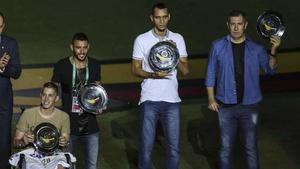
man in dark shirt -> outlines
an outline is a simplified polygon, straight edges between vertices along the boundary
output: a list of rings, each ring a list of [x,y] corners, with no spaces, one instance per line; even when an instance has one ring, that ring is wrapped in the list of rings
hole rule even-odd
[[[0,132],[1,136],[0,141],[0,168],[3,169],[9,168],[8,160],[11,154],[11,124],[13,109],[13,94],[12,85],[10,79],[12,78],[17,79],[21,74],[21,68],[19,56],[18,45],[16,40],[12,38],[2,34],[5,26],[5,21],[4,16],[0,11]]]
[[[246,169],[259,169],[257,149],[257,139],[258,105],[262,98],[259,83],[259,76],[261,67],[266,73],[273,74],[277,65],[276,53],[281,41],[279,37],[274,36],[270,38],[271,48],[271,53],[268,55],[265,49],[260,45],[254,42],[244,34],[248,23],[245,17],[245,13],[238,10],[234,10],[229,13],[227,24],[229,31],[229,35],[214,41],[210,52],[207,67],[206,78],[205,82],[207,87],[208,97],[208,108],[218,112],[221,135],[220,164],[220,169],[231,169],[232,154],[238,129],[241,131],[242,140],[246,156]],[[215,92],[214,86],[216,89],[216,95]]]
[[[96,169],[98,155],[99,143],[99,130],[96,117],[95,115],[88,113],[81,109],[78,103],[78,96],[76,91],[83,85],[90,83],[100,83],[101,76],[100,75],[100,65],[98,61],[94,59],[87,56],[89,48],[89,41],[87,36],[83,33],[76,33],[73,37],[70,47],[73,54],[72,56],[64,58],[58,61],[55,65],[52,78],[52,81],[60,84],[63,110],[70,114],[70,126],[71,130],[70,137],[70,142],[71,152],[74,153],[74,149],[79,141],[84,148],[85,156],[81,156],[85,158],[85,165],[84,165],[86,169]]]

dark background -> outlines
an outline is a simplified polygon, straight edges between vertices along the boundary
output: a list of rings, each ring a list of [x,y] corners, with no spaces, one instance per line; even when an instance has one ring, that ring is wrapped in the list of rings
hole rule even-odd
[[[131,59],[132,49],[134,38],[139,34],[147,31],[152,27],[149,17],[150,11],[152,4],[158,2],[147,0],[131,0],[127,1],[115,0],[103,1],[105,0],[91,0],[87,1],[69,0],[63,0],[59,1],[51,0],[29,0],[23,1],[17,0],[1,1],[0,10],[6,15],[6,24],[5,33],[14,37],[19,41],[22,64],[30,64],[53,63],[62,57],[70,55],[69,45],[72,35],[76,32],[81,31],[87,33],[91,42],[91,46],[90,55],[100,60],[122,60]],[[225,35],[227,31],[225,23],[228,12],[233,9],[240,9],[246,12],[249,20],[248,33],[254,40],[263,43],[267,42],[256,34],[256,19],[264,10],[269,9],[275,10],[281,13],[287,28],[283,41],[281,49],[292,49],[300,47],[300,42],[297,37],[300,37],[299,10],[300,1],[292,0],[241,0],[211,1],[189,0],[163,0],[170,7],[171,15],[170,29],[183,35],[185,39],[189,55],[200,55],[208,53],[211,43],[215,39]]]

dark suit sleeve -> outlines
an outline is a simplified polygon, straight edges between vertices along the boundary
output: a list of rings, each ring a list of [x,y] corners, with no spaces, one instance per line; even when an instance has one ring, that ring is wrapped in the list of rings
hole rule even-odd
[[[8,52],[8,53],[10,56],[11,57],[9,62],[7,66],[5,68],[4,72],[2,73],[2,77],[3,76],[16,79],[20,77],[21,73],[21,67],[19,53],[18,45],[16,40],[14,40],[9,42],[10,44],[8,45],[10,48]]]

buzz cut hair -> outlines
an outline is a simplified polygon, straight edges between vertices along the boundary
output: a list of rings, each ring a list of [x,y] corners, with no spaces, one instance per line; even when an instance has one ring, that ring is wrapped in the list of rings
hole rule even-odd
[[[41,92],[42,94],[45,88],[50,88],[54,90],[57,95],[58,95],[58,86],[53,82],[46,82],[45,84],[44,82]]]
[[[155,4],[154,4],[151,9],[151,15],[154,15],[155,9],[166,9],[168,13],[170,13],[169,9],[166,5],[165,3],[160,2]]]
[[[230,18],[233,17],[237,17],[242,16],[245,22],[246,20],[247,22],[246,13],[244,11],[237,9],[233,9],[235,10],[230,11],[227,17],[227,22],[230,22]]]
[[[74,42],[78,40],[81,41],[87,41],[89,44],[89,40],[86,34],[82,32],[78,32],[74,34],[72,39],[71,43],[74,44]]]

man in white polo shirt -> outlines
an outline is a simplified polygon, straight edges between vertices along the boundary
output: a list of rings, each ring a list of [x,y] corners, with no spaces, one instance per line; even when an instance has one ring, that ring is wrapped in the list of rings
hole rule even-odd
[[[165,136],[166,146],[166,169],[178,169],[179,165],[179,103],[181,100],[178,94],[177,69],[170,72],[161,72],[163,71],[154,72],[150,67],[148,61],[148,56],[151,48],[157,43],[161,41],[169,41],[175,44],[178,49],[180,56],[178,67],[178,69],[184,76],[189,72],[186,48],[184,40],[182,36],[167,29],[167,26],[170,19],[170,12],[164,3],[158,3],[152,6],[152,11],[150,18],[154,26],[152,29],[145,33],[141,34],[135,39],[133,52],[132,69],[133,75],[143,78],[141,96],[139,104],[141,109],[140,117],[139,144],[139,154],[138,169],[152,169],[151,155],[154,142],[156,125],[158,118],[161,122]]]

